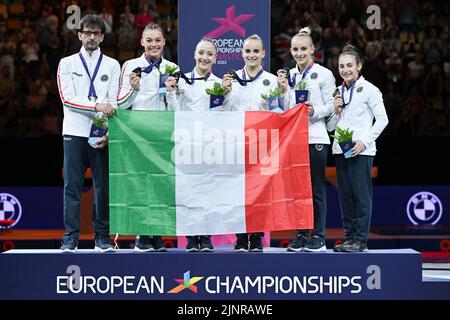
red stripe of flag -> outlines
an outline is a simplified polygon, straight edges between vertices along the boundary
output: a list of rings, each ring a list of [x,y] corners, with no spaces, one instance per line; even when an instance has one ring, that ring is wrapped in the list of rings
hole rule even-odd
[[[306,107],[301,105],[281,114],[254,111],[245,113],[245,125],[246,139],[245,154],[246,186],[245,190],[246,210],[246,226],[247,232],[257,232],[267,230],[313,229],[313,208],[309,159],[308,130],[308,116]],[[259,153],[257,163],[250,163],[250,149],[249,140],[248,129],[255,129],[258,134],[258,154],[263,142],[268,141],[268,152],[273,162],[276,149],[271,145],[272,135],[271,129],[278,129],[279,139],[279,164],[273,173],[264,175],[271,166],[267,164],[262,164]],[[267,129],[267,140],[261,133],[261,129]]]

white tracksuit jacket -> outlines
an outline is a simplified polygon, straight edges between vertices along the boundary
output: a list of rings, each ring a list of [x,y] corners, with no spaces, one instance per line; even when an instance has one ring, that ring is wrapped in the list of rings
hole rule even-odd
[[[115,109],[117,106],[117,97],[119,84],[120,68],[118,61],[104,55],[94,82],[97,98],[95,102],[88,99],[90,83],[89,77],[83,65],[78,53],[61,59],[58,68],[57,77],[57,81],[60,97],[64,108],[63,131],[63,135],[71,135],[81,137],[89,137],[91,126],[96,113],[95,108],[96,103],[110,103]],[[101,53],[100,49],[95,50],[91,57],[83,46],[80,51],[84,58],[88,67],[90,75],[93,75],[99,57]]]

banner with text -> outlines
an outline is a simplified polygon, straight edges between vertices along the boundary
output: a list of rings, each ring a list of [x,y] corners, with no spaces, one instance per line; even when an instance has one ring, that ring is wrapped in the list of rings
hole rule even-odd
[[[212,6],[210,0],[179,0],[179,64],[182,71],[187,73],[195,67],[194,54],[196,45],[201,38],[211,38],[217,46],[218,52],[216,63],[213,67],[213,73],[220,77],[231,70],[241,69],[243,65],[242,50],[244,39],[250,35],[257,34],[262,38],[265,50],[265,57],[262,63],[264,69],[270,71],[270,0],[224,0],[215,2]]]

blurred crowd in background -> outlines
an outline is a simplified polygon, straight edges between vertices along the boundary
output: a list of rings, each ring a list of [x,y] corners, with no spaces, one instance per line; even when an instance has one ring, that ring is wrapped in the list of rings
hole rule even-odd
[[[450,44],[448,27],[450,12],[450,2],[433,0],[331,0],[315,1],[293,0],[271,0],[272,15],[271,70],[274,74],[280,68],[294,65],[289,49],[291,37],[302,27],[310,26],[316,49],[315,61],[332,70],[339,85],[341,80],[338,71],[338,56],[343,45],[350,42],[359,48],[363,57],[363,75],[382,90],[390,122],[383,135],[406,136],[427,136],[450,135]],[[155,22],[163,26],[166,36],[165,58],[177,63],[177,4],[178,0],[104,0],[100,1],[80,0],[76,1],[0,0],[0,137],[36,137],[61,134],[62,108],[56,83],[57,66],[61,58],[79,51],[81,44],[75,31],[67,28],[67,7],[73,4],[81,7],[81,15],[96,13],[102,16],[106,24],[105,40],[101,45],[102,51],[122,63],[141,54],[142,50],[139,40],[146,23]],[[369,5],[378,5],[381,10],[381,29],[368,29],[366,22],[370,14],[365,12]]]

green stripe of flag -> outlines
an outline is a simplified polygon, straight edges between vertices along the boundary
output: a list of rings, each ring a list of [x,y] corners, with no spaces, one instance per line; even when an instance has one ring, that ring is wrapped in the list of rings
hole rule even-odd
[[[174,113],[165,111],[140,111],[116,110],[117,115],[109,120],[109,153],[110,205],[110,232],[125,235],[171,235],[176,234],[175,179],[175,168],[171,156],[174,145],[172,138],[174,126]]]

